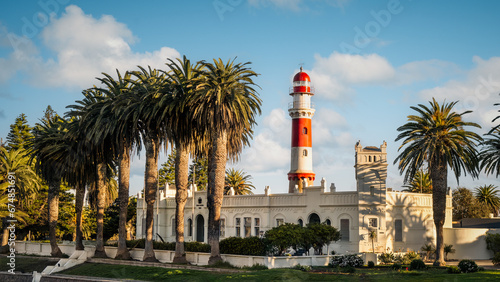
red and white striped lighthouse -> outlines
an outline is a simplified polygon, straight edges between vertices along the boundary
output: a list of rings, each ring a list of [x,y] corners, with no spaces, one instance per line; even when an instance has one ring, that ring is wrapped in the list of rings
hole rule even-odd
[[[311,102],[311,97],[314,95],[311,91],[311,81],[309,75],[303,71],[301,67],[299,72],[293,77],[293,89],[290,94],[293,98],[293,102],[289,104],[289,114],[292,119],[291,158],[291,166],[288,174],[289,186],[289,193],[294,193],[296,184],[300,189],[303,188],[302,182],[306,179],[307,186],[311,186],[315,178],[312,165],[312,134],[311,121],[315,111]]]

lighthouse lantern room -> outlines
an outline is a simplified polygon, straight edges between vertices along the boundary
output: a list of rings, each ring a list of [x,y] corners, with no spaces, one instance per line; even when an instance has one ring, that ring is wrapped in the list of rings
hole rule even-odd
[[[303,71],[301,67],[299,72],[293,77],[293,89],[290,94],[293,98],[293,102],[289,104],[289,114],[292,119],[291,153],[290,172],[288,173],[289,187],[289,193],[302,192],[302,189],[313,184],[315,177],[312,166],[312,134],[311,121],[315,111],[311,102],[311,97],[314,95],[311,90],[311,81],[309,75]]]

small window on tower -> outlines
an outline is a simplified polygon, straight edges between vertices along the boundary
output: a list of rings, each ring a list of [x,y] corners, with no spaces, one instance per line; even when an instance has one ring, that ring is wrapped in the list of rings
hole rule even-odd
[[[305,126],[303,129],[303,134],[307,134],[307,129]]]
[[[370,155],[369,158],[369,162],[373,161],[372,160]]]
[[[307,150],[303,150],[303,156],[307,156]]]

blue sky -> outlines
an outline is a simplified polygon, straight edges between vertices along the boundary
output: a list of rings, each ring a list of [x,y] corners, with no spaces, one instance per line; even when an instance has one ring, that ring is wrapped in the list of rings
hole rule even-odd
[[[270,185],[272,193],[286,192],[290,157],[290,120],[286,111],[291,98],[288,93],[292,78],[302,64],[315,86],[314,104],[317,111],[313,120],[313,158],[317,185],[323,176],[329,183],[334,182],[338,190],[354,190],[354,144],[360,139],[362,146],[379,146],[385,140],[388,144],[388,186],[399,190],[403,182],[396,166],[392,165],[400,143],[394,142],[398,128],[412,112],[410,106],[425,103],[434,97],[439,101],[459,101],[456,111],[473,110],[465,117],[482,125],[481,134],[488,131],[499,108],[492,105],[499,102],[500,85],[499,16],[500,1],[431,1],[267,0],[161,1],[95,1],[42,0],[2,3],[0,14],[0,137],[6,138],[10,125],[20,113],[26,113],[31,126],[37,122],[49,104],[61,115],[66,111],[66,106],[81,98],[81,91],[93,85],[101,72],[114,73],[115,67],[123,72],[139,65],[163,68],[166,59],[186,55],[193,61],[220,58],[226,60],[236,57],[239,62],[252,61],[252,68],[261,75],[254,81],[262,88],[259,92],[263,101],[263,113],[256,128],[252,146],[244,151],[240,162],[227,166],[241,168],[253,176],[256,193],[262,193],[265,185]],[[144,157],[133,158],[131,178],[131,193],[137,193],[143,186]],[[472,188],[485,184],[500,184],[495,178],[482,175],[479,179],[461,178],[459,184]],[[449,186],[456,188],[456,182],[450,174]],[[163,152],[161,162],[166,159]]]

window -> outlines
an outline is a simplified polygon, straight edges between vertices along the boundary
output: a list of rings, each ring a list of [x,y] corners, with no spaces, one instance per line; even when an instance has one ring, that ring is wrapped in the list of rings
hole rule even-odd
[[[255,218],[254,220],[254,224],[255,236],[259,236],[260,234],[260,218]]]
[[[400,219],[396,219],[395,222],[395,241],[397,242],[401,242],[403,241],[402,226],[402,220]]]
[[[307,127],[304,127],[303,130],[303,134],[307,134]]]
[[[307,150],[303,150],[303,156],[307,156],[308,152],[307,154]]]
[[[298,223],[302,228],[303,226],[303,221],[304,220],[300,219],[299,218]]]
[[[193,234],[193,227],[192,220],[190,217],[188,220],[188,236],[192,236]]]
[[[350,241],[349,235],[350,237],[349,230],[349,219],[341,219],[340,221],[340,225],[341,241]]]
[[[279,218],[277,219],[276,220],[276,226],[280,226],[284,224],[284,219],[280,218]]]
[[[202,198],[200,198],[202,197],[198,198],[198,204],[202,204]]]
[[[244,217],[244,236],[246,237],[250,237],[251,235],[251,217]]]
[[[172,218],[172,236],[175,236],[176,234],[176,233],[175,218],[176,217]]]
[[[331,221],[328,219],[326,219],[325,223],[329,226],[331,226]]]
[[[374,196],[374,186],[370,186],[370,196]]]
[[[378,226],[377,218],[369,218],[368,225],[368,226],[373,228],[377,228]]]
[[[369,162],[373,161],[372,160],[370,155],[368,158],[369,158]]]
[[[236,235],[237,237],[241,237],[240,228],[241,224],[241,220],[240,218],[236,218],[235,227],[236,225]]]
[[[221,218],[220,221],[220,237],[225,237],[225,219]]]
[[[374,162],[376,162],[376,156],[374,156],[373,159]]]

